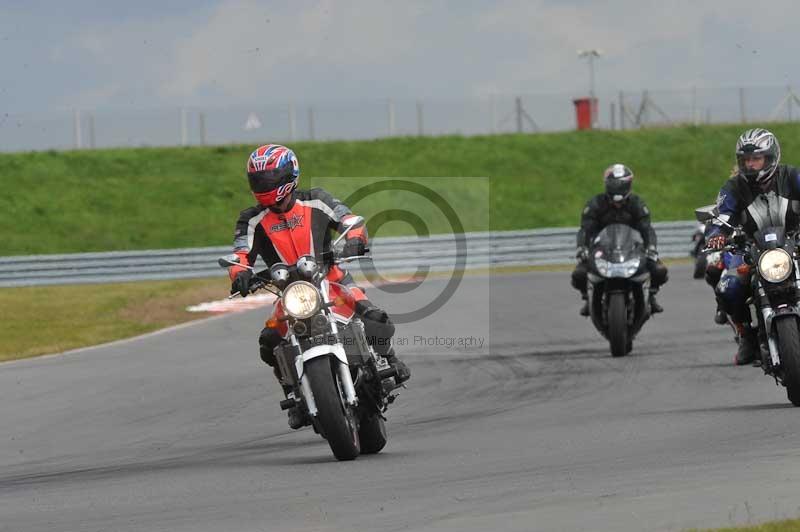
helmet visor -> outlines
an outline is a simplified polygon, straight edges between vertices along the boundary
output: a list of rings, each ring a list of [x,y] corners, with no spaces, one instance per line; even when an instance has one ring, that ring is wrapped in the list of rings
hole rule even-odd
[[[260,171],[258,172],[248,172],[248,179],[251,190],[255,193],[262,193],[271,191],[290,181],[292,174],[291,169],[283,168],[278,169]]]
[[[632,183],[632,179],[628,178],[618,179],[611,178],[606,181],[606,191],[613,201],[620,201],[626,198],[630,194]]]

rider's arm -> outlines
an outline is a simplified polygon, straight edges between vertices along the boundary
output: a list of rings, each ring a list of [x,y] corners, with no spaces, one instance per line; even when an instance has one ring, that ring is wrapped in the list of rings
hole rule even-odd
[[[717,204],[719,212],[719,218],[729,224],[736,220],[739,215],[739,202],[737,197],[730,182],[727,182],[721,189],[717,198]],[[705,233],[705,238],[708,239],[717,235],[722,235],[729,236],[732,232],[729,227],[723,226],[719,221],[715,220],[712,223],[708,224]]]
[[[330,227],[341,234],[345,229],[343,222],[354,215],[346,205],[323,189],[317,188],[310,191],[315,199],[322,201],[328,208],[327,212],[330,219]],[[368,241],[367,229],[365,223],[361,222],[348,231],[346,239],[349,240],[356,238],[360,240],[366,245]]]
[[[581,219],[581,225],[576,237],[576,243],[577,247],[589,247],[591,239],[595,235],[602,229],[599,217],[599,207],[596,198],[591,198],[586,204],[582,212]]]
[[[260,227],[260,220],[269,212],[263,208],[257,207],[251,207],[240,212],[235,228],[233,247],[234,254],[239,257],[239,264],[252,267],[262,247],[263,231]],[[228,271],[230,277],[233,281],[238,273],[246,269],[240,266],[229,266]]]
[[[798,168],[789,166],[787,168],[791,190],[791,199],[796,200],[800,200],[800,171]]]
[[[636,222],[635,228],[639,231],[642,237],[645,248],[657,249],[657,237],[654,228],[652,227],[651,220],[650,211],[644,201],[637,197],[635,202],[633,202],[634,213],[634,218]]]

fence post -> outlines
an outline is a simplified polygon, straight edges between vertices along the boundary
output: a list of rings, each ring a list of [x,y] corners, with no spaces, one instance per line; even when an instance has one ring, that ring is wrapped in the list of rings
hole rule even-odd
[[[614,130],[616,126],[616,107],[615,102],[612,101],[610,104],[610,130]]]
[[[206,135],[205,112],[199,112],[198,117],[199,127],[200,145],[206,145],[207,140]]]
[[[390,98],[387,103],[387,122],[388,136],[393,136],[395,129],[395,120],[394,103],[392,99]]]
[[[313,106],[309,106],[308,111],[308,116],[309,140],[315,140],[314,114],[314,110]]]
[[[180,117],[181,139],[181,145],[186,146],[188,142],[187,116],[186,109],[182,107],[180,110]]]
[[[691,121],[694,126],[698,125],[697,102],[697,90],[696,86],[692,86],[692,102]]]
[[[96,140],[95,135],[95,119],[93,113],[89,113],[88,117],[89,137],[89,146],[92,150],[96,147],[95,140]]]
[[[626,128],[625,119],[625,112],[626,112],[624,100],[624,95],[623,91],[619,91],[619,102],[620,124],[620,130],[624,130]]]
[[[295,111],[293,103],[288,103],[288,118],[289,138],[290,142],[295,140],[295,132],[296,126],[295,115]]]
[[[523,129],[522,122],[522,106],[521,97],[516,97],[515,101],[516,117],[516,129],[517,133],[522,133]]]
[[[744,88],[740,88],[739,91],[740,116],[741,123],[747,123],[745,108],[745,99]]]
[[[793,119],[793,104],[792,91],[791,86],[787,86],[787,102],[788,120],[790,123]]]
[[[489,107],[490,115],[490,131],[493,135],[497,133],[496,110],[496,103],[494,95],[489,95],[489,101],[490,109]]]
[[[416,105],[417,113],[417,124],[418,136],[423,136],[424,134],[423,109],[423,105],[421,101],[418,101]]]
[[[74,149],[82,149],[82,139],[81,124],[80,111],[75,108],[73,118],[74,142]]]

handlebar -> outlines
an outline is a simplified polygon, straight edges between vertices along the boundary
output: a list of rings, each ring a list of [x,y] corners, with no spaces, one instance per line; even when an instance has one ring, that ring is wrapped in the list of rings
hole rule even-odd
[[[728,244],[721,248],[710,248],[706,247],[701,250],[702,253],[721,252],[728,252],[741,254],[745,254],[746,250],[741,248],[741,247],[734,244]]]
[[[254,274],[255,281],[250,285],[250,294],[262,289],[265,289],[276,295],[280,295],[279,290],[270,280],[266,280],[265,277],[269,275],[269,270],[264,270],[257,272],[253,267],[248,267]],[[333,261],[333,264],[349,263],[358,260],[373,260],[372,257],[365,255],[360,255],[358,256],[343,257]],[[228,300],[243,297],[241,293],[237,292],[228,296]]]

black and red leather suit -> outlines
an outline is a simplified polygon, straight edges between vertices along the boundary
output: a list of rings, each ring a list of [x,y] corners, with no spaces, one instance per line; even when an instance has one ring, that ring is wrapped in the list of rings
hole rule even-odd
[[[252,266],[259,255],[269,267],[279,262],[294,266],[300,256],[311,255],[321,259],[323,251],[330,249],[331,231],[343,232],[342,222],[352,215],[350,209],[323,189],[316,188],[309,190],[295,190],[288,206],[283,212],[276,212],[264,206],[255,206],[242,211],[236,224],[234,243],[234,253],[240,258],[240,264]],[[386,312],[369,301],[363,290],[356,286],[350,274],[337,266],[332,266],[327,276],[328,280],[345,285],[351,290],[356,301],[356,313],[363,321],[368,341],[379,355],[386,356],[391,352],[391,341],[395,328]],[[279,377],[273,350],[282,341],[286,332],[285,323],[275,329],[264,327],[259,338],[261,359],[273,368]],[[363,222],[350,229],[347,235],[346,248],[355,242],[362,251],[368,240],[367,230]],[[232,281],[244,268],[233,266],[228,269]]]

